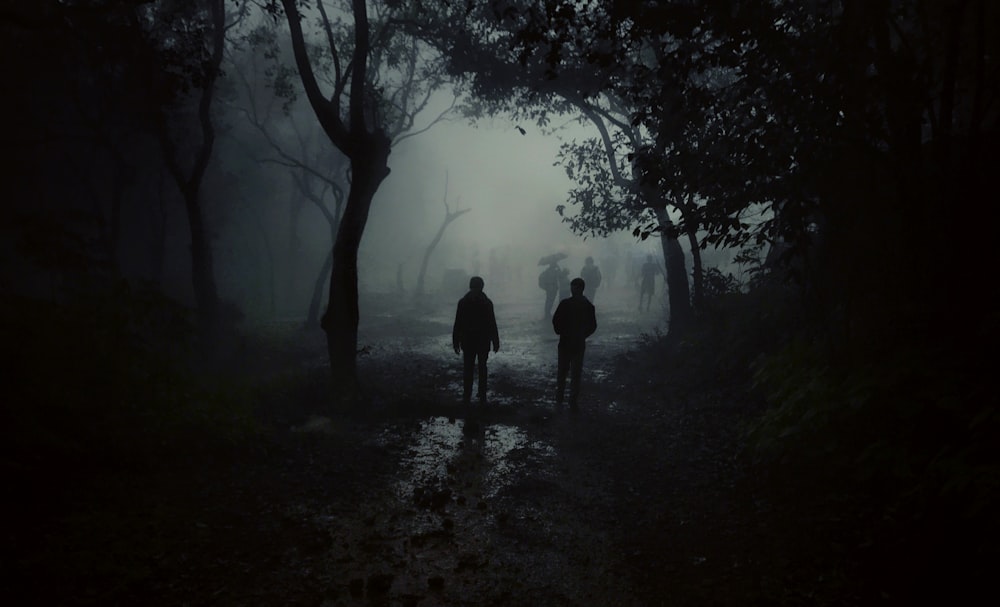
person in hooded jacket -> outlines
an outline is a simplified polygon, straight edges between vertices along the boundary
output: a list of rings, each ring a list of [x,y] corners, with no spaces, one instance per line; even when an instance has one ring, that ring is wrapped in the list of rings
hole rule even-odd
[[[481,404],[485,404],[487,399],[487,361],[491,344],[494,353],[498,352],[500,344],[493,303],[484,292],[484,280],[478,276],[473,276],[469,283],[469,291],[458,302],[452,337],[454,352],[463,354],[463,404],[469,404],[472,391],[474,368],[478,368],[478,397]]]
[[[586,339],[595,332],[597,327],[595,306],[584,296],[585,282],[582,278],[575,278],[570,282],[571,296],[560,302],[553,316],[552,321],[555,333],[559,335],[557,373],[557,394],[556,403],[558,408],[562,408],[567,374],[570,378],[569,406],[571,410],[576,410],[579,393]]]

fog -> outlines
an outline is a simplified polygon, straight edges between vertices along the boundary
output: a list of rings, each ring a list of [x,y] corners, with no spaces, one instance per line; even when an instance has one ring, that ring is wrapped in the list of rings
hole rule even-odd
[[[598,260],[617,251],[655,249],[656,242],[640,243],[629,233],[606,238],[588,238],[573,234],[555,210],[557,205],[564,202],[571,185],[562,168],[554,165],[560,138],[528,128],[523,136],[510,122],[498,118],[475,126],[459,121],[438,125],[433,130],[404,142],[393,153],[391,174],[377,196],[363,246],[361,270],[370,289],[379,290],[382,285],[395,287],[396,263],[404,263],[404,287],[411,289],[424,252],[444,219],[445,185],[451,209],[471,209],[448,226],[428,265],[428,291],[436,290],[446,269],[455,268],[490,279],[490,257],[507,258],[516,281],[506,286],[507,293],[488,288],[496,299],[520,296],[535,292],[538,258],[559,251],[569,255],[563,264],[575,274],[589,254]]]
[[[492,299],[501,302],[540,296],[537,280],[539,258],[560,251],[568,256],[562,263],[575,277],[589,255],[600,265],[616,263],[624,271],[629,259],[663,258],[658,239],[640,240],[627,231],[603,237],[575,234],[555,209],[566,201],[572,183],[556,160],[562,140],[593,135],[588,129],[566,118],[552,133],[500,116],[473,121],[455,114],[393,147],[389,162],[391,173],[377,190],[359,252],[359,288],[362,295],[391,296],[410,304],[423,257],[445,218],[445,200],[450,211],[468,210],[448,225],[429,259],[424,286],[425,302],[450,302],[461,295],[455,284],[443,285],[447,271],[483,276]],[[294,169],[274,160],[279,157],[259,133],[233,115],[213,165],[215,172],[206,187],[207,214],[216,236],[213,242],[220,295],[238,306],[249,318],[299,318],[305,315],[317,277],[332,244],[329,224],[316,205],[306,201],[290,176]],[[296,136],[305,140],[336,170],[335,152],[309,108],[300,101],[288,116],[276,116],[269,136],[294,153]],[[191,302],[185,219],[178,205],[168,204],[164,213],[176,237],[167,240],[164,286],[174,297]],[[418,117],[417,124],[429,124],[445,104],[443,100]],[[334,173],[347,194],[342,172]],[[294,232],[298,245],[289,246]],[[299,207],[296,220],[290,208]]]
[[[567,255],[561,264],[575,276],[590,255],[608,278],[651,255],[661,264],[664,257],[657,238],[640,241],[628,230],[603,237],[575,234],[555,209],[565,204],[567,216],[578,211],[566,202],[574,185],[557,161],[561,143],[596,136],[598,132],[574,116],[553,116],[546,129],[502,115],[484,115],[473,122],[456,109],[437,120],[453,100],[450,88],[443,85],[415,120],[411,135],[393,146],[389,159],[390,174],[377,188],[359,250],[358,279],[361,296],[389,296],[412,303],[423,258],[449,211],[467,211],[450,223],[429,257],[424,283],[425,303],[450,302],[461,295],[459,276],[482,275],[491,296],[498,302],[537,297],[538,258],[557,252]],[[225,64],[213,118],[218,136],[198,195],[213,257],[211,271],[220,297],[251,319],[304,319],[318,284],[325,285],[320,305],[325,306],[330,273],[321,271],[333,244],[331,220],[338,211],[332,190],[350,191],[346,162],[319,124],[316,114],[302,94],[277,91],[269,65],[256,49],[235,49]],[[91,198],[112,199],[112,187],[124,188],[116,243],[109,248],[122,277],[134,284],[148,282],[171,298],[194,307],[189,219],[175,179],[165,170],[154,141],[129,141],[131,180],[117,187],[114,174],[100,175],[88,163],[86,150],[77,150],[76,166],[48,184],[50,198],[94,216],[101,230],[116,221],[109,201],[96,202],[76,194],[93,181]],[[708,250],[702,253],[703,264],[731,271],[732,252]],[[198,137],[180,128],[178,138],[185,150],[192,151]],[[11,266],[21,286],[31,283],[32,269]],[[39,157],[39,165],[65,163],[54,155]],[[693,263],[686,242],[682,242],[689,273]]]

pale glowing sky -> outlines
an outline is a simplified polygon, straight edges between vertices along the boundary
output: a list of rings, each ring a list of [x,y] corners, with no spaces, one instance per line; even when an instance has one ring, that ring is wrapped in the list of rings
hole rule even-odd
[[[383,184],[375,200],[362,249],[362,262],[372,274],[393,273],[400,260],[416,270],[425,249],[444,219],[443,193],[448,170],[448,203],[472,210],[451,223],[431,260],[430,274],[470,263],[472,252],[477,245],[484,263],[491,248],[507,246],[528,266],[541,256],[560,249],[569,253],[568,268],[580,266],[588,253],[598,257],[606,251],[608,242],[574,236],[555,211],[556,205],[564,203],[572,185],[561,166],[554,166],[559,146],[559,137],[542,135],[535,126],[526,123],[524,136],[508,120],[492,119],[473,126],[462,120],[435,125],[432,130],[400,143],[390,156],[391,175]],[[622,249],[657,250],[654,242],[637,244],[631,234],[622,234],[612,239]],[[398,262],[384,257],[386,251],[395,251]]]

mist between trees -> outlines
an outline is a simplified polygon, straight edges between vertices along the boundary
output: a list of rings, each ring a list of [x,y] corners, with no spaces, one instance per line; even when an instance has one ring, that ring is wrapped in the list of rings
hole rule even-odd
[[[325,340],[330,377],[323,396],[339,406],[369,405],[358,371],[359,327],[373,304],[424,321],[449,317],[472,275],[483,275],[492,300],[503,305],[538,300],[539,259],[560,252],[574,275],[588,256],[626,280],[651,255],[667,283],[652,362],[681,361],[761,395],[767,406],[750,427],[753,464],[821,479],[857,480],[879,505],[867,510],[897,521],[949,516],[983,535],[970,561],[995,553],[996,461],[990,451],[1000,433],[987,347],[997,338],[998,314],[992,215],[996,187],[1000,4],[984,0],[704,2],[440,1],[37,0],[0,7],[5,213],[0,235],[5,332],[19,403],[60,402],[74,392],[49,381],[48,363],[67,365],[67,386],[103,386],[95,393],[131,412],[147,387],[172,408],[184,399],[171,374],[239,350],[240,339],[267,326],[292,324]],[[221,398],[226,416],[239,398]]]
[[[518,268],[551,251],[630,255],[658,249],[669,285],[669,331],[687,328],[704,304],[706,272],[745,291],[751,272],[779,267],[801,285],[810,306],[850,342],[889,327],[940,326],[923,320],[952,314],[958,300],[977,312],[961,315],[963,333],[976,333],[984,298],[956,294],[951,261],[989,257],[981,222],[969,221],[995,157],[991,37],[994,8],[981,2],[939,3],[905,2],[874,8],[852,2],[739,8],[727,13],[701,3],[661,3],[656,6],[506,3],[463,6],[430,2],[191,2],[41,2],[4,12],[5,47],[37,61],[8,63],[7,115],[19,117],[3,138],[16,153],[9,166],[5,282],[24,295],[65,301],[79,289],[102,289],[121,280],[151,288],[194,308],[206,334],[235,317],[320,319],[329,339],[332,371],[352,384],[360,292],[436,294],[448,270],[472,271],[502,253]],[[940,233],[963,234],[949,256],[930,244]],[[461,201],[463,214],[450,224],[448,200]],[[523,276],[510,293],[531,293],[531,281]]]

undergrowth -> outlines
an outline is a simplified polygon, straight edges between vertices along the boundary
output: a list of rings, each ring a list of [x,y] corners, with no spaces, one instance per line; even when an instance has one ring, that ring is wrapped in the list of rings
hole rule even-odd
[[[676,340],[678,351],[714,367],[720,375],[741,375],[766,404],[747,429],[746,463],[771,494],[800,519],[829,522],[812,528],[818,542],[830,542],[841,558],[852,562],[856,592],[895,604],[927,597],[952,598],[986,588],[994,565],[1000,560],[1000,527],[995,509],[1000,499],[1000,414],[985,361],[953,342],[934,342],[919,331],[894,333],[893,339],[867,333],[838,340],[837,329],[808,316],[796,289],[764,283],[746,292],[725,289],[706,300],[699,325]]]
[[[262,432],[252,413],[257,395],[217,360],[220,350],[204,342],[195,330],[188,310],[155,292],[121,288],[100,294],[78,295],[65,304],[8,295],[0,299],[0,328],[7,381],[0,460],[5,476],[5,569],[18,584],[6,588],[17,604],[139,604],[128,599],[129,593],[147,591],[165,557],[191,548],[184,529],[191,525],[189,503],[201,504],[199,474],[217,464],[230,466]]]
[[[72,305],[8,296],[0,300],[0,327],[8,380],[2,453],[7,466],[15,469],[47,467],[65,468],[150,467],[167,458],[236,443],[253,435],[257,431],[250,413],[253,397],[246,388],[218,373],[208,373],[200,366],[201,348],[186,309],[155,293],[123,291],[73,300]]]

